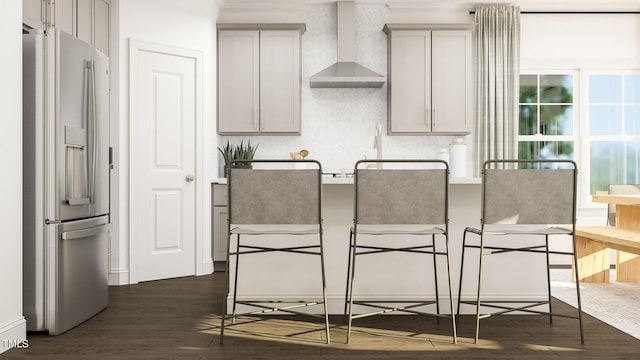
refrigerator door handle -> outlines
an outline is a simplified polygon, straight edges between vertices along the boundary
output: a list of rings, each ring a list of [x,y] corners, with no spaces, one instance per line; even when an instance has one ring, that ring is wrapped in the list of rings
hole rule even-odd
[[[96,235],[103,232],[110,230],[112,224],[106,224],[90,228],[79,230],[62,232],[60,237],[64,240],[71,240],[80,238],[84,238]]]
[[[85,150],[89,151],[89,155],[81,159],[71,158],[67,159],[68,166],[75,168],[66,175],[67,182],[72,181],[72,188],[80,180],[84,189],[82,197],[76,197],[77,192],[74,192],[72,196],[68,196],[67,203],[72,206],[93,204],[95,201],[97,162],[98,137],[97,132],[97,118],[95,80],[95,68],[93,60],[85,60],[85,79],[83,100],[85,109],[84,115],[86,120],[86,130],[80,129],[74,129],[68,126],[65,129],[67,138],[65,140],[68,146],[67,150],[71,152],[70,156],[78,156]],[[74,172],[76,166],[80,166],[80,171],[86,175],[87,157],[89,160],[90,167],[88,170],[88,178],[78,179]],[[83,131],[84,135],[82,140],[79,139]],[[71,189],[67,189],[68,193],[73,191]]]
[[[91,165],[89,181],[89,194],[91,203],[95,203],[96,174],[97,172],[97,159],[98,137],[97,124],[96,89],[96,85],[95,64],[94,60],[90,60],[87,64],[89,71],[90,79],[89,90],[89,95],[90,109],[89,116],[91,123],[92,144],[91,149]]]

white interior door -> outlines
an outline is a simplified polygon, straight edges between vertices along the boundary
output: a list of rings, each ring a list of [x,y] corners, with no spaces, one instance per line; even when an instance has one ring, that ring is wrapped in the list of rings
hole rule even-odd
[[[131,95],[137,102],[137,114],[132,114],[131,125],[137,127],[137,139],[132,138],[130,143],[137,148],[137,164],[130,169],[137,176],[137,188],[131,194],[137,198],[137,207],[131,218],[135,223],[130,241],[138,243],[138,281],[144,281],[191,275],[195,275],[196,225],[195,177],[196,69],[196,58],[140,49],[137,52],[137,70],[135,74],[137,85],[131,88],[137,93]]]

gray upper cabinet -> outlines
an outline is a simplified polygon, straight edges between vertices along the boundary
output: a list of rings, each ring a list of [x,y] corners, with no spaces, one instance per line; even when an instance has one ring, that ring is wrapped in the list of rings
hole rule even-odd
[[[44,18],[45,4],[44,0],[22,0],[23,12],[23,24],[30,28],[34,28],[39,29],[44,28]]]
[[[79,0],[77,3],[77,16],[76,37],[88,43],[92,44],[93,36],[93,2],[95,1],[87,1]]]
[[[92,45],[105,54],[109,56],[109,39],[110,0],[56,0],[55,2],[48,0],[23,0],[23,23],[27,28],[43,29],[49,24],[78,38]]]
[[[54,7],[54,20],[53,20],[55,27],[75,36],[77,36],[77,0],[56,0]],[[49,13],[48,10],[45,15]]]
[[[110,0],[77,0],[76,32],[75,35],[80,39],[91,44],[97,49],[108,56],[109,54],[109,29],[110,7]]]
[[[300,53],[300,37],[305,25],[294,24],[283,28],[254,25],[226,25],[218,24],[218,134],[299,134],[301,126],[300,121],[300,92],[301,76]]]
[[[438,134],[467,134],[471,132],[472,116],[472,30],[468,28],[459,29],[447,27],[443,28],[411,25],[388,25],[384,29],[388,36],[388,134]]]
[[[78,0],[56,0],[53,7],[51,5],[52,0],[23,0],[23,24],[30,28],[39,29],[44,29],[47,24],[54,24],[55,27],[72,35],[77,36]],[[80,0],[81,7],[92,1]],[[86,39],[82,39],[88,42]]]
[[[94,7],[93,8],[94,13],[93,16],[93,46],[100,51],[108,56],[109,55],[110,41],[110,0],[93,0]]]

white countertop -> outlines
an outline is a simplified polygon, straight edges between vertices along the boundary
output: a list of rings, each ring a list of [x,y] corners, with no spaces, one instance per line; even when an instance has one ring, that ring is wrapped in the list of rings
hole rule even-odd
[[[344,178],[323,176],[323,185],[328,185],[353,184],[353,177],[346,177]],[[450,185],[468,185],[481,184],[481,178],[466,178],[450,177]],[[211,180],[211,183],[218,184],[227,184],[227,178],[215,178]]]

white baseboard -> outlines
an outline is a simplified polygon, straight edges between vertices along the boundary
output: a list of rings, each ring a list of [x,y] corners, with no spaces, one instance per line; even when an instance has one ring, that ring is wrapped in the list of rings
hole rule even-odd
[[[28,344],[26,336],[26,321],[24,317],[20,316],[19,318],[5,325],[0,328],[0,354],[10,349],[15,348],[14,351],[18,351],[22,348],[28,347]]]
[[[115,286],[120,285],[127,285],[130,283],[129,280],[129,269],[127,268],[121,268],[119,269],[111,269],[109,273],[108,283],[110,286],[115,285]]]
[[[202,275],[206,275],[210,274],[214,272],[214,264],[212,258],[208,258],[203,261],[202,273],[195,274],[198,276]]]
[[[108,283],[110,286],[129,285],[130,283],[130,273],[128,268],[121,268],[119,269],[111,269],[109,273]],[[213,273],[214,269],[213,261],[209,258],[203,262],[203,272],[200,274],[195,275],[205,275]]]

